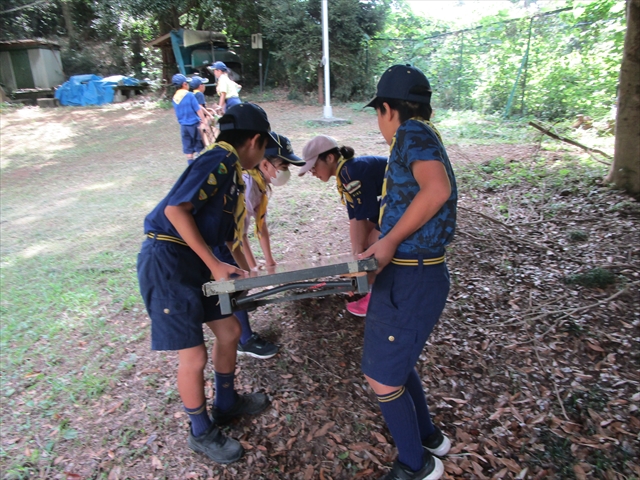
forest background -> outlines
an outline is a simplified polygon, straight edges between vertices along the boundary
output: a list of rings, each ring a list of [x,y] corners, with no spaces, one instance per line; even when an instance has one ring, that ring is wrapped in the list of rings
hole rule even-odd
[[[477,111],[481,113],[526,116],[556,120],[581,114],[613,125],[625,26],[625,1],[613,0],[550,2],[530,0],[512,0],[513,7],[488,17],[468,18],[462,22],[444,21],[418,15],[403,0],[330,0],[329,14],[332,94],[338,102],[359,100],[372,96],[379,73],[392,63],[411,63],[426,71],[435,92],[436,108]],[[58,39],[63,46],[62,59],[65,74],[121,74],[160,81],[161,71],[160,50],[147,47],[146,43],[176,27],[224,32],[244,63],[243,85],[249,89],[259,84],[258,51],[251,49],[251,33],[262,33],[264,41],[264,79],[266,88],[285,87],[291,100],[317,100],[318,78],[321,66],[321,0],[290,1],[286,0],[117,0],[73,0],[43,1],[5,0],[0,15],[0,39],[43,37]]]

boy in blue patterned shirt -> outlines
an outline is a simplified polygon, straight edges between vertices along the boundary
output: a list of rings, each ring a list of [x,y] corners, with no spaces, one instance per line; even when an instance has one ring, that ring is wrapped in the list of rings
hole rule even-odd
[[[391,150],[383,187],[380,220],[381,238],[362,254],[362,258],[374,256],[379,265],[366,318],[362,369],[369,384],[377,395],[383,415],[398,450],[398,458],[384,480],[437,480],[444,472],[443,463],[436,457],[447,454],[451,445],[448,438],[432,423],[421,381],[415,367],[424,346],[444,308],[450,285],[449,276],[445,261],[445,247],[453,238],[456,221],[457,191],[455,177],[439,133],[429,120],[432,110],[430,105],[431,89],[428,80],[420,70],[412,66],[395,65],[386,70],[378,83],[376,97],[366,106],[376,108],[379,128]]]

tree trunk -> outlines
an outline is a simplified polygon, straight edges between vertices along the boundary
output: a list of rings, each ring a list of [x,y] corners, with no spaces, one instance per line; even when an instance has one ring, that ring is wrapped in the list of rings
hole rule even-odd
[[[136,78],[141,78],[143,73],[142,70],[142,63],[144,62],[144,58],[142,54],[142,48],[143,50],[141,35],[136,30],[131,36],[132,65]]]
[[[624,49],[620,73],[618,103],[616,125],[614,161],[606,181],[614,183],[617,187],[625,190],[634,195],[640,194],[640,0],[627,0],[627,28],[625,36]]]
[[[73,21],[70,2],[67,0],[61,0],[60,2],[64,20],[65,26],[69,39],[69,48],[74,49],[77,45],[77,41]]]

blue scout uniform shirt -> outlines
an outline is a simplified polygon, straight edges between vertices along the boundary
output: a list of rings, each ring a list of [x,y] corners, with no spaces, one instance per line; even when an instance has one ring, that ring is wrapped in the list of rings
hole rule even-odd
[[[439,161],[444,165],[451,187],[451,195],[442,207],[428,222],[407,238],[398,247],[396,252],[412,255],[426,254],[441,255],[444,247],[452,241],[454,235],[456,220],[457,188],[454,174],[446,150],[439,139],[439,135],[423,121],[411,119],[402,124],[396,132],[392,144],[381,204],[381,238],[389,233],[404,213],[420,189],[410,169],[411,164],[416,161]]]
[[[363,220],[368,219],[377,225],[379,221],[379,209],[380,205],[378,197],[382,194],[382,189],[388,158],[376,156],[361,156],[347,160],[338,173],[343,189],[343,200],[347,206],[349,219]]]
[[[203,93],[199,91],[195,92],[194,93],[195,97],[198,104],[202,106],[204,106],[206,105],[206,101],[205,97]]]
[[[191,202],[194,207],[192,212],[198,229],[206,243],[213,248],[233,239],[234,215],[239,192],[236,176],[237,176],[236,163],[238,159],[237,154],[231,145],[222,143],[201,154],[184,172],[167,195],[144,220],[145,234],[150,233],[169,235],[177,238],[181,238],[178,232],[167,218],[164,211],[167,206],[175,206],[185,202]]]
[[[172,101],[178,122],[181,125],[192,125],[200,123],[200,118],[196,112],[201,109],[194,94],[183,89],[178,89],[174,95]]]

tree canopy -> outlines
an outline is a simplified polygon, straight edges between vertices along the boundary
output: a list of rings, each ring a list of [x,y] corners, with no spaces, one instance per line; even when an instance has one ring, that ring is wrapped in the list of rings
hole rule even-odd
[[[615,105],[625,26],[624,3],[617,0],[567,1],[565,7],[552,12],[540,10],[534,0],[516,3],[521,6],[519,18],[511,18],[506,12],[477,20],[476,25],[459,31],[453,24],[416,15],[402,0],[329,0],[329,24],[332,94],[339,100],[362,99],[374,93],[376,76],[392,63],[411,63],[423,69],[431,81],[440,107],[519,115],[532,115],[549,119],[570,117],[578,113],[599,117],[607,116]],[[153,38],[177,28],[220,31],[226,34],[245,61],[245,86],[258,85],[257,53],[250,48],[250,34],[262,32],[268,85],[283,85],[303,95],[316,91],[322,57],[321,0],[93,0],[5,0],[0,16],[0,36],[4,39],[41,37],[59,39],[63,44],[63,64],[68,75],[81,73],[128,74],[152,78],[160,75],[158,50],[143,47]]]

